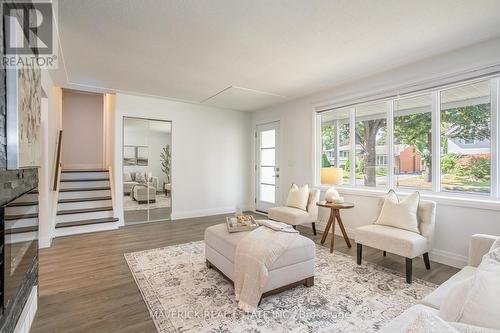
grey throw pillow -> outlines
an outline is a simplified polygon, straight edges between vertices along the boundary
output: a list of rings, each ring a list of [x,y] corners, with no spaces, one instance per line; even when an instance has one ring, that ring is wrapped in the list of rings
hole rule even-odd
[[[137,172],[136,175],[136,182],[144,184],[147,182],[145,174],[140,172]]]

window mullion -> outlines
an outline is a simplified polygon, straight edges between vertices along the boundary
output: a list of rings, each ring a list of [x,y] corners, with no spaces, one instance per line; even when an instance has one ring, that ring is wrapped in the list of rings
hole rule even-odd
[[[314,162],[315,164],[315,170],[314,176],[315,184],[323,185],[321,183],[322,158],[322,151],[323,153],[322,144],[323,144],[322,139],[322,121],[323,117],[321,114],[317,114],[314,119],[315,123],[316,132],[315,141],[315,147],[316,157]]]
[[[499,198],[499,165],[498,161],[499,151],[499,131],[498,133],[499,125],[499,100],[500,78],[493,78],[491,81],[491,105],[490,103],[491,111],[491,130],[490,135],[491,153],[490,157],[491,165],[490,164],[491,172],[491,197],[495,198]]]
[[[432,174],[432,186],[433,192],[441,192],[441,171],[440,165],[441,145],[440,122],[441,114],[440,91],[436,91],[432,93],[432,136],[431,134],[432,142],[432,166],[431,170]]]
[[[340,130],[339,121],[337,120],[335,120],[335,151],[334,149],[335,157],[335,167],[339,168],[340,166],[340,142]]]
[[[356,147],[355,124],[355,109],[353,108],[349,110],[349,129],[350,135],[349,133],[350,141],[350,184],[355,186],[356,182],[356,178],[355,180],[356,172]]]
[[[394,120],[393,116],[394,106],[394,102],[391,100],[387,102],[387,138],[386,143],[388,148],[387,151],[388,152],[387,157],[387,178],[388,176],[387,185],[389,189],[394,188]]]

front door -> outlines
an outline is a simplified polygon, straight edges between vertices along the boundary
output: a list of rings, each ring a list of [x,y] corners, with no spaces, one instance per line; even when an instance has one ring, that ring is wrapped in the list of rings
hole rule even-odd
[[[278,162],[279,142],[279,121],[256,126],[256,196],[255,200],[256,206],[256,210],[263,212],[267,212],[269,208],[274,207],[277,201],[279,189],[279,166]]]

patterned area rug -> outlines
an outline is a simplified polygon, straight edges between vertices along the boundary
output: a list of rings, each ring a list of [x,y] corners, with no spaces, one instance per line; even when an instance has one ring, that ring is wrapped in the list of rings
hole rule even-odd
[[[204,242],[202,241],[125,254],[126,259],[150,312],[152,318],[159,332],[309,332],[376,332],[387,323],[433,290],[436,286],[430,283],[416,279],[411,285],[407,284],[403,275],[376,265],[364,262],[362,266],[357,266],[353,258],[338,252],[330,254],[326,247],[316,246],[316,261],[315,286],[308,288],[301,286],[264,299],[258,311],[254,314],[246,314],[237,309],[233,291],[233,286],[216,271],[206,267],[204,256]]]
[[[131,199],[128,195],[123,197],[123,202],[124,210],[127,211],[144,210],[157,208],[170,207],[171,205],[171,201],[170,197],[166,197],[163,193],[156,194],[156,202],[147,204],[146,202],[141,204],[136,201]]]

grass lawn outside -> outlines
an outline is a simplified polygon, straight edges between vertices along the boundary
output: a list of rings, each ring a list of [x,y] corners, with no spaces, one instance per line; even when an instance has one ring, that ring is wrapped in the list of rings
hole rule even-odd
[[[442,176],[441,183],[442,188],[444,191],[459,192],[471,192],[483,194],[490,193],[490,180],[475,180],[448,174]],[[426,175],[416,175],[413,177],[398,179],[396,174],[396,181],[397,187],[404,187],[424,189],[430,190],[432,188],[432,184],[426,180]]]

